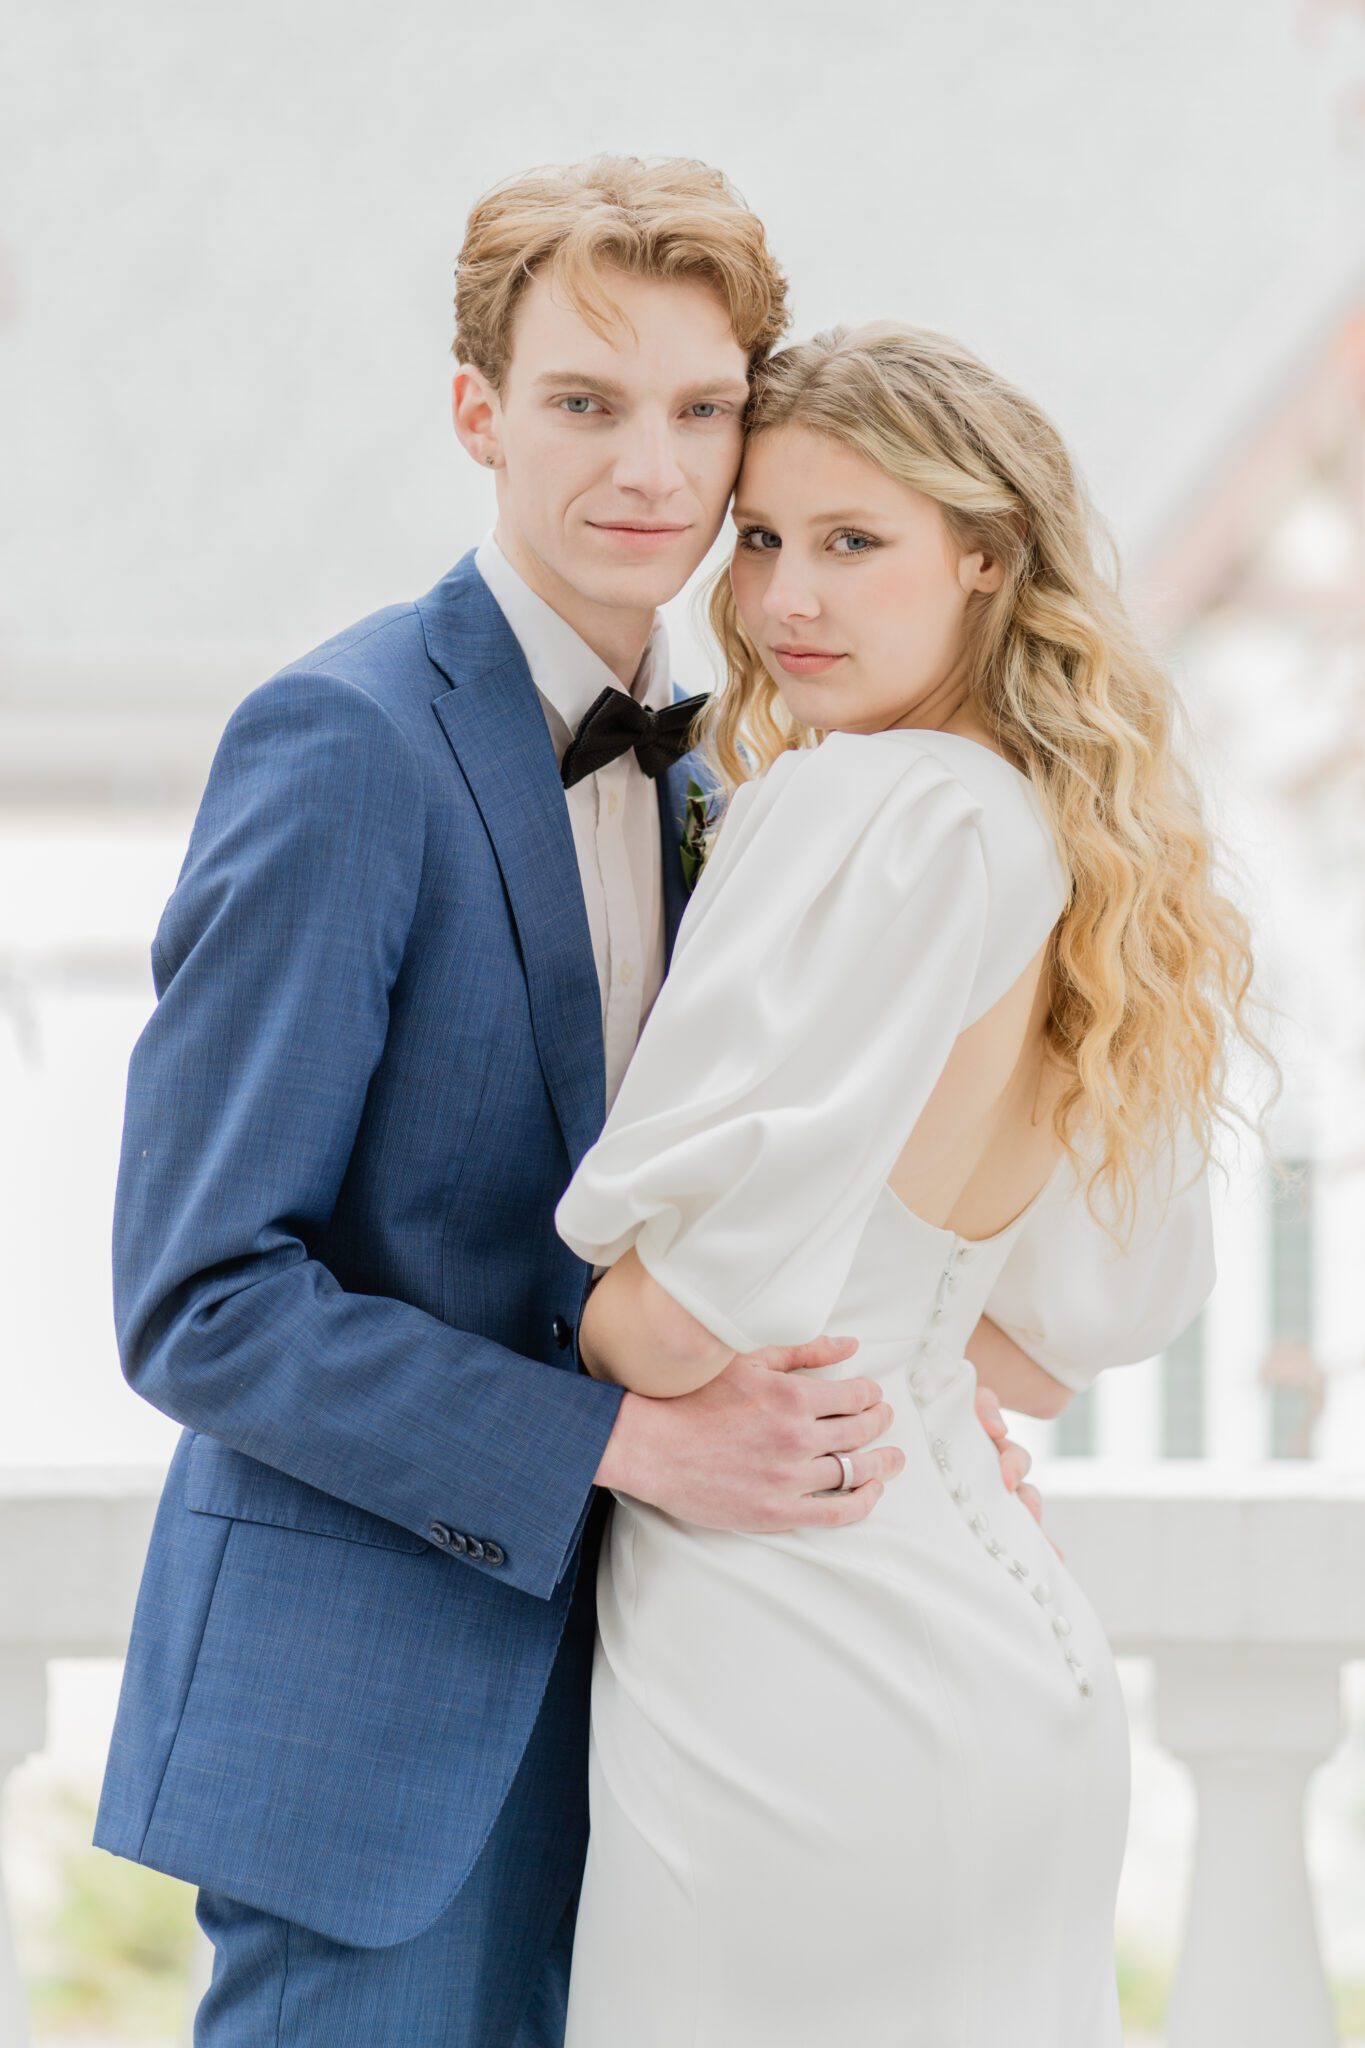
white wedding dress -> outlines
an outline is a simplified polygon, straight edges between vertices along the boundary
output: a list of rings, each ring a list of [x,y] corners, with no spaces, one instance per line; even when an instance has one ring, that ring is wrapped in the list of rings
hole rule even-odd
[[[583,1256],[605,1266],[633,1245],[646,1268],[707,1327],[741,1352],[829,1332],[858,1338],[858,1351],[822,1376],[870,1375],[882,1384],[907,1463],[864,1522],[753,1536],[695,1527],[619,1492],[601,1550],[590,1759],[591,1834],[573,1958],[565,2048],[1120,2048],[1112,1927],[1130,1795],[1128,1732],[1113,1657],[1085,1594],[1001,1475],[996,1451],[974,1414],[975,1373],[962,1348],[983,1310],[1064,1383],[1081,1389],[1103,1366],[1147,1358],[1187,1326],[1213,1283],[1207,1189],[1197,1148],[1144,1186],[1137,1228],[1123,1255],[1092,1218],[1066,1159],[1023,1214],[991,1239],[971,1241],[916,1217],[885,1184],[959,1033],[993,1006],[1032,960],[1066,903],[1066,886],[1041,805],[1027,779],[987,748],[953,735],[902,731],[829,737],[817,750],[789,754],[736,795],[684,918],[670,971],[601,1137],[583,1159],[556,1215],[561,1236]]]

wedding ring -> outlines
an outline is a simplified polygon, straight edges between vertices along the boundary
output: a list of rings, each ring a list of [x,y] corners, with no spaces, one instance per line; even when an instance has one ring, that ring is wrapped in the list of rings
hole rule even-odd
[[[854,1485],[854,1469],[851,1455],[839,1452],[830,1453],[837,1459],[841,1467],[842,1477],[840,1485],[826,1490],[837,1491],[844,1491],[851,1490]]]

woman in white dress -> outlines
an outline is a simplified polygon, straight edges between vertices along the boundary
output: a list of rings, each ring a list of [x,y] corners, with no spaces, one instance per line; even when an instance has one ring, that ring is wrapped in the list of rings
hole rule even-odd
[[[1149,1358],[1189,1324],[1213,1283],[1206,1167],[1229,1029],[1240,1028],[1250,965],[1243,919],[1214,888],[1197,798],[1170,751],[1171,693],[1092,560],[1088,507],[1054,430],[1030,403],[945,336],[885,326],[818,337],[773,359],[758,390],[735,505],[737,552],[712,606],[731,676],[707,710],[709,749],[731,799],[683,921],[671,968],[601,1137],[583,1159],[556,1215],[562,1237],[603,1269],[580,1328],[586,1368],[653,1397],[688,1392],[740,1354],[833,1333],[850,1340],[825,1377],[875,1376],[906,1447],[813,1460],[810,1492],[866,1488],[875,1503],[856,1523],[744,1534],[699,1528],[619,1493],[600,1562],[590,1768],[592,1829],[574,1949],[566,2048],[1119,2048],[1112,1919],[1128,1815],[1128,1733],[1113,1657],[1086,1597],[1002,1474],[974,1408],[976,1369],[998,1325],[1038,1364],[1017,1405],[1048,1413],[1107,1366]]]

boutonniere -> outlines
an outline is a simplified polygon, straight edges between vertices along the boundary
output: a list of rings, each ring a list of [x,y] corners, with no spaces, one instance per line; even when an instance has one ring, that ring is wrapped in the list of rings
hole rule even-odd
[[[720,803],[720,791],[707,791],[693,778],[689,778],[686,787],[683,831],[679,849],[683,868],[686,889],[689,896],[695,888],[709,849],[709,837],[714,825],[719,822],[717,814]]]

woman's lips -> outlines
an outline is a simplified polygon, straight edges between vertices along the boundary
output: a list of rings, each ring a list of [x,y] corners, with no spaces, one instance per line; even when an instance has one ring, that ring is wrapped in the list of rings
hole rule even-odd
[[[823,673],[845,656],[824,650],[804,649],[789,647],[774,647],[773,653],[776,660],[789,673],[795,675],[814,675]]]

